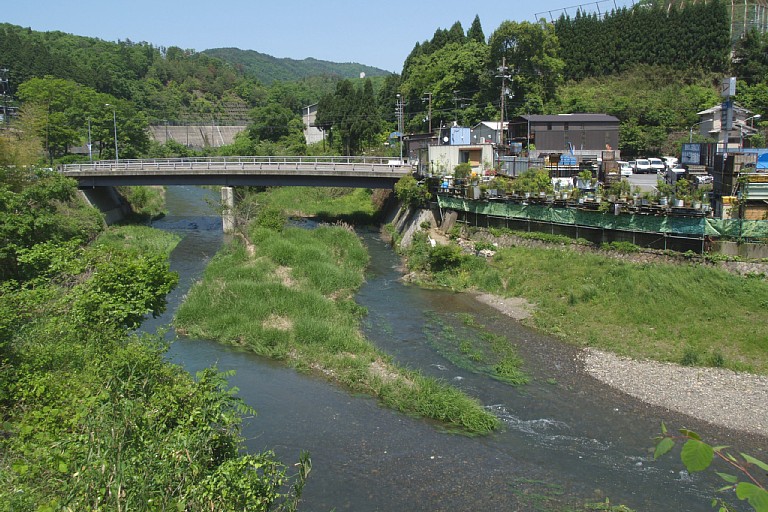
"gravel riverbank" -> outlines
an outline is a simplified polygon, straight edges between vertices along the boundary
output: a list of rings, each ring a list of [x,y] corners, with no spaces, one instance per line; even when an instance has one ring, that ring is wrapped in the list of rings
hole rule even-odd
[[[768,437],[768,377],[715,368],[686,367],[670,363],[634,360],[589,348],[582,351],[582,361],[586,372],[600,381],[648,403],[670,409],[719,426]]]
[[[593,349],[588,347],[582,351],[579,358],[585,372],[602,382],[610,386],[647,403],[681,413],[718,426],[768,437],[768,377],[715,368],[690,367],[646,360],[636,360]],[[520,320],[528,317],[534,307],[522,298],[504,298],[488,294],[477,294],[476,299],[513,318]]]

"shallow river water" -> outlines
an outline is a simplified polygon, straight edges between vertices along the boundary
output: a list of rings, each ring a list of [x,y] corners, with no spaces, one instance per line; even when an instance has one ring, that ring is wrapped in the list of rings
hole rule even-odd
[[[362,235],[371,253],[371,266],[356,300],[370,311],[362,326],[367,337],[400,364],[446,380],[474,396],[502,419],[502,429],[492,435],[472,438],[443,432],[438,424],[385,409],[371,398],[352,394],[317,377],[299,373],[244,351],[203,340],[181,339],[172,344],[167,357],[193,372],[214,364],[221,370],[236,370],[229,383],[239,388],[241,397],[259,413],[246,421],[243,432],[249,451],[274,450],[287,465],[298,460],[300,451],[309,450],[314,464],[300,509],[316,511],[386,511],[565,510],[570,505],[609,500],[613,504],[623,503],[639,511],[709,511],[713,491],[721,482],[708,475],[687,475],[675,456],[653,461],[651,447],[661,421],[698,430],[714,443],[734,445],[740,450],[755,453],[762,441],[718,429],[629,398],[580,372],[576,349],[526,328],[466,295],[422,289],[399,282],[398,257],[374,232]],[[168,298],[168,312],[146,322],[142,330],[152,331],[170,324],[176,307],[224,240],[220,219],[206,206],[205,197],[216,199],[216,194],[194,187],[170,187],[167,196],[169,215],[153,224],[158,228],[175,232],[185,237],[171,256],[171,267],[180,274],[180,284]],[[474,336],[465,319],[470,317],[488,332],[504,335],[518,347],[532,382],[517,388],[457,367],[442,355],[442,336],[446,333]]]

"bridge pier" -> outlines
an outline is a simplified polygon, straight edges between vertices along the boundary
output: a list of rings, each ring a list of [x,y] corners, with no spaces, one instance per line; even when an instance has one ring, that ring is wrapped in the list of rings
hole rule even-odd
[[[224,233],[232,233],[235,229],[235,221],[234,210],[235,204],[234,187],[222,187],[221,190],[222,215],[223,229]]]

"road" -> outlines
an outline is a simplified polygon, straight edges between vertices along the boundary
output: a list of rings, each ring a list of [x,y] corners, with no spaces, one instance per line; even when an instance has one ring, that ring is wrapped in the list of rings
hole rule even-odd
[[[634,186],[639,186],[643,192],[647,191],[651,191],[655,189],[657,182],[658,177],[656,173],[652,174],[634,174],[630,177],[628,179],[634,189]]]

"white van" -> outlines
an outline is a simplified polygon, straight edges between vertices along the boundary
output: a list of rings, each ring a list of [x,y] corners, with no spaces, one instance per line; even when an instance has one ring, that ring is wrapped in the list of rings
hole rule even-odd
[[[648,174],[656,171],[653,169],[649,160],[650,159],[637,159],[635,166],[635,172],[639,174]]]

